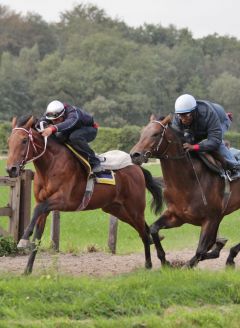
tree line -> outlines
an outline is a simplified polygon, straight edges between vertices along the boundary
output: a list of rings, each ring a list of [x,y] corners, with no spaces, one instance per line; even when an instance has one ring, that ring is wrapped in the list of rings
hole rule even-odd
[[[240,114],[238,108],[240,101],[240,41],[234,37],[214,35],[194,39],[189,29],[178,29],[172,25],[164,27],[160,24],[145,24],[136,28],[130,27],[120,20],[110,18],[105,11],[93,5],[79,4],[69,11],[62,12],[60,22],[48,23],[39,15],[30,13],[24,16],[13,11],[8,7],[0,5],[0,120],[9,120],[12,116],[32,113],[39,116],[43,113],[49,100],[57,99],[82,107],[93,114],[100,125],[108,127],[121,127],[127,125],[144,126],[152,113],[161,116],[173,111],[175,99],[182,93],[190,93],[199,99],[207,99],[222,104],[227,111],[232,111],[234,118],[232,128],[239,132]]]

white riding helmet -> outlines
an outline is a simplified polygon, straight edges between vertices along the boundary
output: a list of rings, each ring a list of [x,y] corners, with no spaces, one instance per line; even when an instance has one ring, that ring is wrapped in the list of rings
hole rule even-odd
[[[176,99],[175,106],[175,113],[180,114],[189,113],[193,111],[197,106],[196,100],[195,99],[192,95],[186,94],[180,96]]]
[[[52,120],[56,119],[60,117],[64,114],[65,110],[64,105],[63,103],[57,100],[53,100],[55,101],[50,102],[47,107],[45,115],[47,119]]]

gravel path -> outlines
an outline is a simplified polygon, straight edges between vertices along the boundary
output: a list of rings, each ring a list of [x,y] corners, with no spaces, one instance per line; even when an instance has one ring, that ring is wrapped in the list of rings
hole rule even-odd
[[[131,272],[144,267],[144,255],[140,253],[136,253],[127,255],[112,255],[108,253],[98,252],[91,253],[82,253],[78,255],[66,254],[57,253],[59,254],[40,253],[38,254],[34,264],[33,274],[45,274],[57,271],[62,274],[72,275],[77,276],[81,275],[96,276],[111,276]],[[0,273],[22,274],[26,265],[28,256],[24,255],[25,256],[9,257],[0,257]],[[228,255],[228,250],[223,250],[219,259],[217,259],[200,262],[198,266],[200,269],[215,270],[223,270],[225,267],[225,262]],[[174,251],[167,253],[167,259],[174,263],[181,263],[190,259],[194,254],[194,250],[184,250],[182,251]],[[155,254],[155,250],[152,253],[153,269],[157,271],[160,267],[160,263]],[[236,268],[240,268],[240,255],[236,259]]]

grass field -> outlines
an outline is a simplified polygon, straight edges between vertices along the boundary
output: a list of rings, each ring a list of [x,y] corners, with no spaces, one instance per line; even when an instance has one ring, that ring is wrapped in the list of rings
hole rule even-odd
[[[159,271],[147,271],[142,269],[134,273],[107,278],[77,277],[64,276],[52,271],[39,275],[23,277],[9,274],[0,276],[0,327],[42,327],[92,327],[132,327],[136,328],[149,327],[185,327],[239,327],[240,317],[240,280],[239,271],[232,271],[212,272],[197,270],[166,269]],[[84,250],[90,245],[94,245],[99,249],[107,251],[108,216],[100,210],[80,213],[61,213],[61,232],[60,247],[63,252],[78,252]],[[167,250],[189,248],[196,248],[200,228],[186,225],[180,228],[163,231],[166,237],[162,244]],[[118,236],[117,253],[142,252],[142,244],[136,232],[128,225],[120,222]],[[235,212],[223,221],[221,227],[221,234],[229,238],[228,247],[240,241],[240,223],[239,212]],[[8,197],[7,188],[0,187],[0,206],[6,205]],[[50,219],[46,230],[44,234],[43,247],[47,248],[50,242],[49,237],[49,231]],[[147,166],[156,177],[160,175],[159,165]],[[147,206],[146,215],[149,224],[155,219]],[[5,165],[4,161],[0,161],[0,175],[5,175],[4,170]],[[1,218],[1,224],[7,224],[7,219]]]
[[[0,277],[0,327],[120,327],[228,327],[239,327],[240,313],[240,285],[239,272],[224,272],[218,273],[183,270],[163,270],[159,272],[150,272],[141,270],[133,274],[124,275],[112,278],[98,278],[82,277],[78,278],[58,276],[53,274],[37,277]]]

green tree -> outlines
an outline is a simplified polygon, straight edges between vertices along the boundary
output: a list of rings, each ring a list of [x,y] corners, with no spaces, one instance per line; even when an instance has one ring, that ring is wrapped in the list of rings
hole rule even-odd
[[[219,103],[223,105],[226,111],[232,111],[234,118],[232,126],[233,129],[238,129],[240,122],[240,114],[239,110],[240,96],[239,89],[240,91],[240,79],[237,78],[226,72],[220,76],[211,83],[209,90],[211,99],[214,101]]]
[[[29,91],[29,86],[28,81],[21,73],[18,67],[16,58],[14,58],[11,54],[7,53],[3,53],[1,61],[0,72],[0,86],[1,84],[0,93],[0,97],[1,101],[0,106],[0,119],[9,119],[15,115],[19,116],[23,114],[29,113],[31,110],[32,99],[31,95]]]

